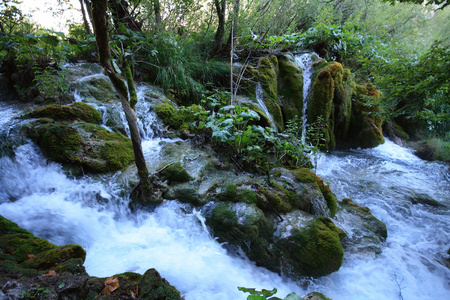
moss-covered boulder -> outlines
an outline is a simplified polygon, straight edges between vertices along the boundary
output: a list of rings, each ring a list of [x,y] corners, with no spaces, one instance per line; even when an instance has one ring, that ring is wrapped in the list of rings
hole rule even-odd
[[[88,283],[89,292],[86,299],[134,299],[165,300],[181,300],[182,298],[179,291],[171,285],[154,269],[148,269],[143,275],[131,272],[119,274],[105,278],[97,278],[93,277],[89,278]]]
[[[31,259],[23,263],[22,262],[22,266],[29,268],[36,269],[49,269],[53,267],[57,267],[61,263],[66,261],[70,259],[80,259],[84,262],[86,256],[86,252],[80,245],[73,244],[58,247],[41,252]]]
[[[54,104],[45,107],[34,111],[30,113],[23,116],[23,118],[48,118],[59,121],[80,120],[90,123],[96,124],[100,124],[102,120],[102,116],[99,111],[87,104],[81,102],[77,102],[67,106],[62,106]]]
[[[351,119],[346,146],[354,148],[356,147],[367,148],[372,148],[384,143],[385,141],[382,130],[382,125],[381,108],[377,105],[373,105],[373,100],[379,98],[380,95],[376,88],[369,84],[367,85],[356,85],[353,89],[352,100],[353,98]]]
[[[361,206],[354,202],[349,198],[345,198],[340,203],[340,207],[335,219],[338,224],[341,224],[343,228],[351,228],[351,229],[343,240],[343,244],[346,250],[347,251],[360,254],[364,253],[368,254],[377,253],[381,253],[385,241],[387,237],[387,228],[385,223],[374,217],[368,207]]]
[[[290,218],[286,218],[284,222],[279,225],[277,233],[278,237],[277,245],[283,253],[283,269],[285,273],[293,277],[306,276],[318,277],[327,275],[338,270],[342,264],[344,252],[340,239],[344,237],[343,233],[329,218],[323,217],[315,217],[312,221],[306,222],[306,226],[299,225],[305,223],[303,215]],[[284,226],[285,230],[279,228]],[[290,225],[284,224],[286,221]]]
[[[165,166],[160,173],[163,177],[165,179],[169,181],[169,183],[180,182],[187,182],[191,180],[192,180],[192,178],[186,170],[181,164],[180,162],[176,162]]]
[[[281,107],[285,121],[296,118],[301,118],[303,113],[303,74],[301,69],[295,61],[292,55],[282,54],[278,56],[279,73],[278,84],[278,91]]]
[[[308,116],[308,123],[313,124],[317,122],[327,125],[324,136],[325,140],[325,148],[331,150],[336,148],[337,138],[341,139],[345,137],[350,123],[351,115],[351,89],[352,83],[350,71],[337,62],[329,62],[318,66],[312,81],[311,94],[308,104],[307,110]]]
[[[280,130],[284,129],[284,124],[283,117],[278,96],[278,83],[279,69],[277,56],[271,56],[263,57],[259,60],[257,68],[249,68],[249,78],[254,78],[251,82],[254,82],[256,77],[261,84],[263,91],[263,101],[274,122],[276,127]],[[256,91],[256,85],[252,85],[251,89],[250,95],[256,96]]]
[[[274,256],[270,249],[270,242],[275,229],[274,222],[264,214],[264,212],[252,204],[240,203],[216,202],[212,202],[203,207],[202,211],[206,219],[206,224],[219,241],[225,243],[230,250],[236,251],[240,248],[246,253],[248,257],[259,265],[272,270],[277,270],[278,258]]]
[[[320,62],[316,67],[316,71],[312,81],[311,96],[308,103],[308,122],[310,125],[316,122],[320,123],[326,126],[324,134],[324,139],[325,143],[323,148],[330,150],[337,148],[354,148],[358,147],[365,148],[375,147],[384,142],[382,131],[381,109],[373,100],[379,97],[378,91],[372,85],[356,85],[352,77],[350,70],[345,68],[339,62]]]
[[[55,161],[80,166],[87,172],[101,173],[119,170],[125,167],[133,161],[134,157],[131,140],[119,133],[113,133],[98,125],[87,123],[82,121],[68,122],[56,122],[46,119],[41,119],[29,123],[22,128],[26,134],[42,148],[45,154]]]
[[[288,200],[290,209],[281,212],[288,212],[295,209],[299,209],[308,213],[319,216],[328,216],[333,217],[337,210],[337,198],[323,180],[312,171],[306,168],[297,168],[293,169],[279,168],[274,168],[271,172],[273,179],[276,184],[273,185],[272,190],[276,189],[281,197],[284,201]],[[276,203],[272,201],[272,206],[276,207]]]

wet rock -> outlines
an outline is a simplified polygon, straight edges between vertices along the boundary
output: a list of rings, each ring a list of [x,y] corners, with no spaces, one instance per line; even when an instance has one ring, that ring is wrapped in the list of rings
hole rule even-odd
[[[278,89],[281,107],[285,121],[288,120],[297,118],[302,116],[303,112],[303,74],[301,68],[296,64],[292,55],[286,54],[280,54],[278,57],[279,68]]]
[[[381,253],[385,241],[387,237],[387,228],[385,224],[372,215],[369,208],[358,205],[349,198],[344,198],[340,204],[340,209],[335,218],[338,225],[345,230],[347,235],[343,242],[344,245],[347,251],[363,254]]]
[[[56,105],[56,104],[46,106],[43,108],[38,109],[21,117],[24,118],[47,118],[59,121],[80,120],[87,122],[87,123],[100,124],[102,120],[102,116],[96,109],[89,105],[81,102],[77,102],[67,106]]]
[[[327,275],[339,270],[343,260],[344,252],[341,241],[345,234],[328,218],[324,217],[315,217],[309,222],[307,217],[303,213],[291,212],[278,227],[275,235],[276,239],[275,247],[279,248],[280,254],[283,258],[281,262],[281,268],[285,274],[291,277],[296,278],[300,276],[307,276],[318,277]]]
[[[442,204],[437,201],[427,194],[422,193],[418,193],[406,197],[412,204],[422,204],[431,206],[436,207],[443,206]]]
[[[321,293],[315,292],[311,292],[313,293],[310,293],[303,298],[303,300],[332,300]]]
[[[131,140],[119,133],[113,133],[98,125],[88,123],[80,121],[70,122],[53,122],[41,119],[31,122],[23,127],[26,135],[38,144],[43,150],[45,154],[55,161],[75,165],[80,165],[86,172],[101,173],[119,170],[124,168],[134,160],[134,155],[132,147]]]
[[[162,176],[171,183],[176,182],[187,182],[191,180],[192,180],[192,178],[189,174],[183,167],[180,162],[176,162],[166,166],[161,172]]]

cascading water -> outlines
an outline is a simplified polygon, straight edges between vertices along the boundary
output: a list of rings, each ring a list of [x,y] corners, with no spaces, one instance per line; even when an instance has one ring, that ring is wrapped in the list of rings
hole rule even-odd
[[[154,268],[173,285],[179,290],[185,299],[246,299],[247,295],[237,290],[238,286],[248,287],[278,289],[277,295],[284,296],[293,291],[303,295],[301,289],[292,282],[287,282],[277,275],[259,267],[244,257],[230,256],[224,248],[212,237],[204,224],[204,220],[199,212],[187,205],[174,201],[166,201],[152,212],[143,211],[131,212],[128,207],[129,200],[122,191],[129,188],[128,180],[136,176],[126,171],[109,174],[84,176],[80,178],[73,178],[65,174],[60,164],[47,161],[38,147],[30,142],[16,148],[14,157],[0,157],[0,215],[15,222],[36,235],[59,245],[74,243],[82,245],[87,251],[85,266],[90,276],[108,276],[129,271],[137,272],[143,274],[147,269]],[[173,142],[147,133],[154,132],[156,118],[149,116],[149,104],[143,101],[148,87],[139,87],[137,92],[140,99],[136,108],[143,136],[142,144],[150,172],[154,172],[159,167],[158,158],[162,143]],[[0,103],[0,122],[1,128],[9,128],[16,123],[15,117],[23,111],[13,103]],[[94,103],[102,112],[106,112],[99,103]]]
[[[312,69],[313,61],[312,57],[318,55],[314,53],[303,53],[305,54],[295,56],[295,62],[302,68],[303,78],[303,95],[302,118],[302,142],[305,143],[307,126],[307,110],[308,98],[310,91],[313,72],[313,67]]]
[[[339,199],[349,197],[361,205],[370,207],[373,214],[387,224],[388,238],[380,255],[346,252],[343,265],[339,271],[323,278],[315,279],[299,285],[258,267],[243,257],[230,256],[208,232],[201,214],[191,207],[176,201],[166,201],[153,212],[142,211],[130,212],[128,208],[129,200],[122,191],[128,188],[131,175],[126,170],[112,174],[95,175],[73,178],[65,174],[60,164],[48,162],[37,146],[30,142],[16,148],[14,158],[0,157],[0,214],[39,236],[59,245],[73,243],[81,244],[87,251],[85,266],[90,275],[104,277],[128,271],[142,273],[151,268],[155,268],[180,291],[185,299],[246,299],[247,295],[237,290],[237,286],[271,289],[276,287],[279,291],[276,296],[282,298],[292,291],[302,296],[311,291],[319,291],[334,299],[400,299],[400,295],[405,299],[447,299],[450,292],[450,270],[441,263],[450,244],[448,234],[450,227],[449,209],[450,201],[448,197],[450,178],[447,166],[422,161],[405,149],[388,142],[372,150],[356,150],[323,155],[318,163],[318,174],[328,181]],[[145,102],[146,87],[140,87],[137,110],[143,133],[143,148],[151,173],[158,168],[158,155],[162,143],[172,142],[153,135],[154,121],[148,116],[149,108]],[[19,121],[13,118],[23,112],[19,104],[0,102],[0,134],[8,134]],[[407,198],[421,193],[427,194],[445,206],[435,207],[413,203]],[[335,219],[337,225],[353,235],[351,225]]]
[[[257,100],[260,107],[263,111],[269,120],[272,128],[276,129],[276,124],[266,105],[264,101],[264,94],[262,86],[260,82],[257,82],[255,91],[256,97]]]
[[[336,152],[330,155],[323,155],[318,164],[318,175],[331,183],[331,188],[341,200],[346,197],[352,198],[358,204],[369,207],[375,216],[387,224],[388,237],[381,254],[368,256],[361,253],[346,253],[343,265],[339,271],[326,277],[313,281],[310,288],[322,292],[333,299],[448,299],[450,295],[450,269],[446,266],[444,261],[450,246],[450,229],[449,206],[450,177],[448,165],[425,162],[413,155],[410,150],[399,146],[388,140],[384,144],[373,149]],[[413,198],[433,198],[440,203],[438,207],[417,203]],[[351,235],[352,230],[351,225],[334,221]]]

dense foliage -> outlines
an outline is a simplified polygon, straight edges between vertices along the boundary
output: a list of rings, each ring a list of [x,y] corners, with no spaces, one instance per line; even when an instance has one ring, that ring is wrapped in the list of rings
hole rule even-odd
[[[228,90],[232,83],[233,93],[240,84],[240,77],[230,79],[230,64],[237,59],[241,63],[267,52],[313,50],[326,60],[336,60],[352,70],[358,81],[376,85],[383,95],[377,101],[382,104],[385,120],[399,123],[407,131],[418,137],[436,137],[446,140],[449,124],[448,49],[450,45],[450,11],[446,0],[427,1],[425,6],[421,0],[386,1],[382,0],[359,1],[355,0],[321,1],[256,0],[186,1],[172,0],[136,1],[124,1],[128,6],[117,6],[118,2],[110,1],[112,44],[115,60],[126,60],[131,67],[134,76],[162,87],[170,97],[180,105],[199,104],[213,89]],[[34,82],[42,95],[64,92],[67,87],[59,68],[66,61],[95,60],[95,38],[91,33],[92,26],[89,17],[90,0],[83,0],[85,24],[69,23],[69,34],[39,28],[21,10],[17,0],[3,0],[0,9],[0,60],[2,73],[13,74],[21,70],[22,82],[13,82],[18,87],[27,87]],[[46,83],[59,76],[59,83],[50,89]],[[216,121],[223,117],[216,112]],[[237,154],[246,149],[238,147]],[[67,6],[67,0],[58,0]],[[217,40],[219,28],[221,41]],[[226,104],[233,104],[234,97]],[[221,111],[235,116],[234,108],[233,113]]]

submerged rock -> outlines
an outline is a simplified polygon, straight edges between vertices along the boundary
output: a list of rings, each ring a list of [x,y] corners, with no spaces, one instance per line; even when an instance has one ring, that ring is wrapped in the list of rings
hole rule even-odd
[[[381,253],[383,245],[387,237],[387,227],[384,223],[373,216],[369,208],[358,205],[349,198],[344,198],[340,204],[340,209],[336,216],[336,221],[338,225],[345,230],[347,235],[343,242],[346,250],[351,252],[363,254],[364,253]]]

